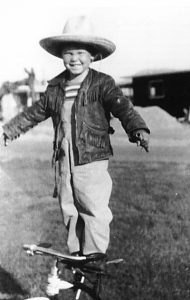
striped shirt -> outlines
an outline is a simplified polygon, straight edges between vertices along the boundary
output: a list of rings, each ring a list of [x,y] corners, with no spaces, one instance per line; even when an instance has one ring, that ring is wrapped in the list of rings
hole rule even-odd
[[[65,101],[74,101],[74,100],[76,97],[78,93],[79,87],[80,89],[80,84],[75,85],[77,84],[73,85],[67,85],[65,88]]]
[[[63,123],[64,129],[66,136],[69,136],[71,131],[71,122],[72,110],[75,99],[78,93],[79,87],[80,89],[80,84],[67,84],[65,87],[65,99],[64,104],[62,110],[61,118]]]

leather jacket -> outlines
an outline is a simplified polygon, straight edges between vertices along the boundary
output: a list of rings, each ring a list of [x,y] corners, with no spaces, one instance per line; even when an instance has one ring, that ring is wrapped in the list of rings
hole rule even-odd
[[[103,73],[90,69],[88,74],[82,83],[74,104],[75,118],[74,141],[74,145],[77,155],[77,164],[85,164],[97,160],[105,159],[113,154],[109,136],[110,130],[110,114],[119,119],[124,129],[128,135],[137,129],[145,129],[149,134],[149,130],[141,116],[135,111],[131,102],[127,97],[123,96],[121,89],[117,87],[112,77]],[[64,100],[64,89],[68,74],[64,71],[50,81],[44,94],[39,101],[36,102],[30,107],[15,117],[3,126],[4,132],[10,139],[16,138],[22,133],[24,133],[34,126],[50,117],[52,118],[54,128],[53,157],[53,163],[58,160],[61,147],[61,143],[64,136],[61,124],[61,111]]]

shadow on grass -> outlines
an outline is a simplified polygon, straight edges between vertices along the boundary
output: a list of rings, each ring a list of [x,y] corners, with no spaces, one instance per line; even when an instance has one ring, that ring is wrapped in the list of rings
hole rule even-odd
[[[0,268],[0,299],[3,300],[7,299],[12,300],[18,300],[22,299],[28,295],[28,292],[24,289],[21,286],[15,278],[8,272],[1,267]]]

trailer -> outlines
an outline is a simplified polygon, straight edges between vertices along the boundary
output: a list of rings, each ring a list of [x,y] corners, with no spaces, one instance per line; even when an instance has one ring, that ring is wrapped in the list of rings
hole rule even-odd
[[[170,72],[165,72],[145,74],[138,74],[131,77],[131,81],[129,84],[129,77],[123,77],[122,81],[118,82],[118,84],[122,89],[124,94],[129,97],[135,106],[147,107],[150,106],[159,106],[173,116],[180,119],[183,118],[187,121],[190,121],[190,71],[168,71]]]

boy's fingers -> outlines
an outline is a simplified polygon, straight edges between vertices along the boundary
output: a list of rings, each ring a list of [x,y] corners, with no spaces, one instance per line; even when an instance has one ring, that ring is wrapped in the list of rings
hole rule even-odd
[[[140,142],[140,146],[145,149],[146,152],[149,152],[149,144],[147,140],[143,140]]]
[[[0,139],[0,146],[5,146],[5,141],[3,135],[2,135]]]
[[[137,140],[136,144],[137,142],[137,146],[140,146],[145,149],[146,152],[149,152],[149,141],[144,139],[139,140],[141,139]]]
[[[1,136],[0,141],[0,145],[3,146],[8,146],[8,145],[10,141],[8,137],[7,137],[5,133],[4,132]]]
[[[8,139],[5,138],[4,141],[4,146],[8,146]]]

